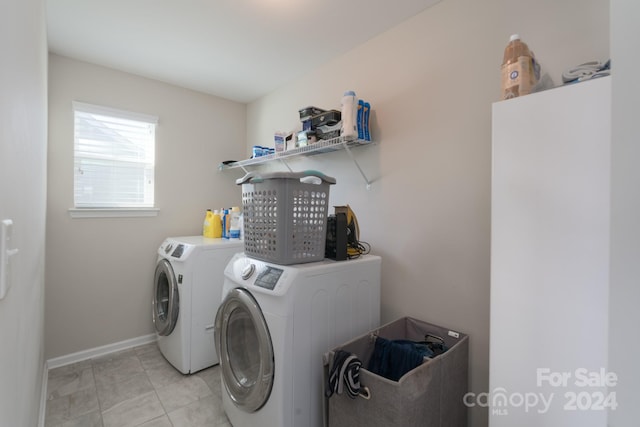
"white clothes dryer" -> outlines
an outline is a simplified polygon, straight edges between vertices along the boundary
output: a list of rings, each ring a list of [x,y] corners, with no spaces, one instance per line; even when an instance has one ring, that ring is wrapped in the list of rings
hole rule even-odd
[[[215,344],[219,355],[223,388],[222,399],[225,412],[233,427],[246,427],[263,425],[285,427],[320,427],[323,423],[323,354],[343,343],[379,326],[380,318],[380,284],[381,260],[379,256],[366,255],[354,260],[340,261],[325,260],[320,262],[283,266],[252,259],[241,253],[234,256],[225,270],[225,280],[222,293],[223,300],[218,310],[215,321]]]
[[[243,242],[237,239],[215,239],[198,236],[166,238],[159,248],[154,277],[153,305],[153,322],[156,330],[158,347],[166,359],[183,374],[193,373],[218,363],[218,358],[215,351],[213,333],[215,312],[211,312],[211,307],[219,306],[224,278],[223,274],[225,267],[234,254],[243,250]]]

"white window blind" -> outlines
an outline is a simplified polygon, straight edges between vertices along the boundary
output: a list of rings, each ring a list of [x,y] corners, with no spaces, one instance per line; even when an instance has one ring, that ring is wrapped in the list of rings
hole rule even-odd
[[[76,208],[152,208],[154,204],[154,174],[156,117],[78,102],[74,102],[74,204]]]

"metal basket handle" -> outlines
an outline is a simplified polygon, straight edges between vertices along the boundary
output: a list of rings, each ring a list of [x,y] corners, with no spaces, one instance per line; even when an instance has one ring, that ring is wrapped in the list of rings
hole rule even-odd
[[[236,184],[239,185],[249,182],[254,183],[260,183],[267,179],[296,179],[303,180],[304,178],[315,177],[320,179],[320,182],[304,181],[306,183],[320,184],[323,182],[330,184],[336,184],[336,179],[315,170],[306,170],[301,172],[274,172],[262,174],[258,174],[254,172],[250,172],[244,175],[243,177],[236,180]]]

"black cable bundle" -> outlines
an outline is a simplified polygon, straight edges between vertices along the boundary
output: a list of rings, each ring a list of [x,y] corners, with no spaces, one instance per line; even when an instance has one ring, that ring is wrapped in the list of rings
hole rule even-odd
[[[366,242],[362,241],[356,241],[354,242],[348,242],[347,255],[348,258],[351,259],[357,258],[362,255],[370,253],[370,244]]]

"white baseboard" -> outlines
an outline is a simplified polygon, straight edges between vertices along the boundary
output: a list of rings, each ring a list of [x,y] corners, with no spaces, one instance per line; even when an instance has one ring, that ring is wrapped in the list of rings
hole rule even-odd
[[[94,348],[85,350],[67,355],[50,359],[46,361],[46,366],[45,373],[52,369],[92,358],[101,356],[123,350],[154,342],[158,339],[155,333],[143,336],[134,338]]]

